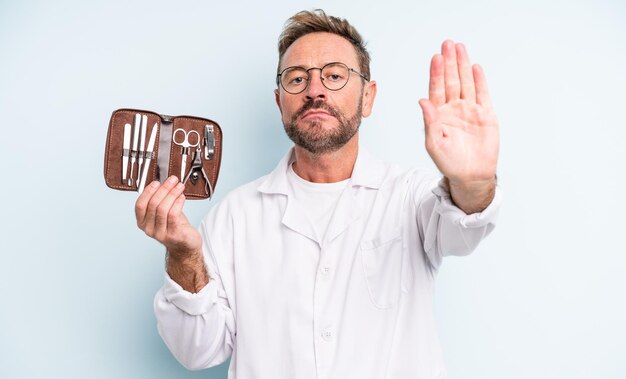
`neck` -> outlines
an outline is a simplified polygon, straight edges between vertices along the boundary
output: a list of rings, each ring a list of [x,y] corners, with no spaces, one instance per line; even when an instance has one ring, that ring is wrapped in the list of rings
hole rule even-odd
[[[358,133],[352,139],[337,151],[321,154],[314,154],[296,145],[294,149],[295,157],[293,168],[297,175],[308,181],[316,183],[333,183],[345,180],[351,177],[358,153]]]

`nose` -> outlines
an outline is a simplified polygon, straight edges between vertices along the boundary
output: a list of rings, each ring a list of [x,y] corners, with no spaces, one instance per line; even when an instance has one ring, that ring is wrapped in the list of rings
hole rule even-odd
[[[312,99],[326,99],[326,94],[327,88],[322,84],[321,69],[311,69],[309,72],[309,82],[307,87],[304,92],[307,100]]]

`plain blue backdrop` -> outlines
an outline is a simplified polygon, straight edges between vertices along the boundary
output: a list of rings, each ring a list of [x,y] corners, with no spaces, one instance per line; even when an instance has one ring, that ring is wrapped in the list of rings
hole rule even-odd
[[[169,114],[189,114],[216,119],[224,129],[223,164],[214,200],[188,202],[185,211],[194,224],[231,189],[268,172],[291,145],[283,131],[273,94],[277,58],[276,43],[284,21],[297,10],[323,7],[330,13],[348,18],[363,34],[372,53],[372,76],[380,88],[372,116],[362,124],[362,144],[379,157],[408,166],[419,165],[435,169],[423,148],[423,124],[417,100],[427,95],[429,60],[447,37],[466,43],[472,59],[484,66],[501,126],[499,174],[505,200],[497,230],[470,257],[446,259],[439,275],[435,312],[451,379],[626,378],[625,250],[623,246],[625,169],[626,7],[622,1],[385,1],[318,2],[102,1],[0,1],[0,143],[2,218],[0,226],[0,378],[226,378],[226,365],[196,373],[186,371],[171,356],[157,334],[151,299],[163,282],[163,248],[136,228],[133,209],[136,194],[109,190],[103,182],[103,160],[106,131],[111,111],[125,106]]]

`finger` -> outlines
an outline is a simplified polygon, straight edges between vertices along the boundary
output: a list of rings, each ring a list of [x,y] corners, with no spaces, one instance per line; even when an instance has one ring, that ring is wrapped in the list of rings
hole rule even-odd
[[[137,200],[135,206],[135,212],[137,224],[143,231],[143,227],[147,210],[147,206],[150,200],[160,185],[159,181],[154,181],[148,185],[140,195]]]
[[[475,63],[472,68],[474,80],[476,88],[476,99],[477,103],[489,108],[492,108],[491,100],[488,89],[486,78],[483,70],[481,66]]]
[[[473,103],[474,103],[476,98],[474,80],[472,69],[469,57],[464,45],[460,43],[456,45],[456,49],[457,61],[459,70],[461,93],[460,95],[462,99],[466,99]]]
[[[169,228],[173,225],[169,223],[169,214],[173,205],[178,197],[181,195],[184,190],[184,185],[179,182],[174,186],[158,205],[155,213],[154,232],[155,237],[160,241],[164,241],[168,234]]]
[[[153,236],[153,233],[155,229],[155,220],[157,209],[162,200],[165,198],[172,188],[174,188],[179,181],[176,176],[170,176],[156,191],[153,195],[148,203],[145,217],[144,222],[145,227],[144,232],[149,235]]]
[[[450,40],[446,40],[442,45],[442,53],[444,60],[444,64],[445,74],[444,72],[446,95],[446,101],[455,100],[460,98],[460,83],[457,62],[456,51],[454,42]]]
[[[437,54],[432,57],[431,62],[430,70],[429,93],[429,100],[437,107],[445,103],[445,94],[444,73],[443,58],[441,54]]]

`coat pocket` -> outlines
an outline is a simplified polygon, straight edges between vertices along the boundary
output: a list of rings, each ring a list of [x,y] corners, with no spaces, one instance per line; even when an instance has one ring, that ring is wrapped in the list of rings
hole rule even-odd
[[[392,308],[398,301],[403,288],[406,288],[409,282],[407,276],[410,272],[407,267],[406,250],[403,245],[402,230],[400,227],[381,232],[379,235],[372,239],[361,241],[360,248],[364,273],[371,301],[377,308],[384,309]]]

